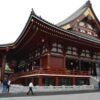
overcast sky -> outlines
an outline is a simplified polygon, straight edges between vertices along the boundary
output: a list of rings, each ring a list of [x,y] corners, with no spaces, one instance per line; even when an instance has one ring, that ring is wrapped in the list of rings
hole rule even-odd
[[[87,0],[0,0],[0,44],[2,44],[11,43],[15,41],[21,33],[27,21],[31,11],[31,8],[33,8],[35,12],[38,16],[40,16],[44,19],[54,24],[55,24],[63,20],[69,16],[84,4],[85,4]],[[92,6],[98,18],[99,20],[100,18],[100,0],[91,0]]]

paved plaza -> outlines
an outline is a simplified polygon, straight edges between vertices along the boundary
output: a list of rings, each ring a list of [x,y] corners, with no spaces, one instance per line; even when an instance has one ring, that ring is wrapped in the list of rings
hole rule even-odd
[[[91,86],[75,86],[67,87],[63,86],[57,87],[50,86],[44,87],[35,87],[33,88],[34,94],[35,95],[28,94],[30,95],[27,95],[28,87],[17,85],[12,85],[10,91],[10,93],[2,93],[2,84],[0,87],[0,100],[19,100],[17,99],[22,100],[32,100],[30,99],[34,98],[34,100],[39,100],[41,99],[46,100],[51,99],[49,100],[53,99],[52,100],[56,99],[60,100],[60,98],[63,98],[63,100],[66,98],[74,98],[74,96],[78,98],[79,98],[84,95],[86,97],[87,97],[91,98],[90,94],[93,96],[95,94],[96,94],[98,98],[98,93],[100,96],[100,90],[98,88],[94,88],[90,85]],[[75,99],[67,99],[70,100],[77,100]],[[81,99],[84,100],[89,100],[89,99]],[[94,99],[95,100],[100,100],[98,99]],[[91,100],[93,99],[91,99],[90,99]]]
[[[68,95],[77,94],[81,94],[94,93],[100,93],[100,90],[81,90],[83,91],[77,90],[79,91],[58,91],[44,92],[34,92],[34,95],[30,94],[28,96],[25,92],[21,93],[0,93],[0,98],[4,98],[13,97],[22,97],[35,96],[47,96],[60,95]]]
[[[4,96],[6,97],[1,97],[0,100],[62,100],[60,99],[64,100],[68,99],[66,100],[100,100],[100,92],[93,92],[91,93],[78,93],[74,94],[76,93],[72,94],[74,93],[70,94],[63,94],[57,95],[59,94],[55,95],[45,95],[47,94],[44,95],[36,94],[33,96],[24,96],[26,95],[20,96],[16,95],[15,97],[10,97]],[[11,95],[10,93],[9,95]]]

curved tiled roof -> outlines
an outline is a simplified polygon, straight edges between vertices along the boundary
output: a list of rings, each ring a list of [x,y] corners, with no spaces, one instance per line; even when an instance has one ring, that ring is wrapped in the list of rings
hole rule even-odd
[[[74,31],[69,30],[65,30],[56,25],[53,24],[49,22],[44,19],[40,18],[42,17],[37,16],[33,10],[33,8],[31,12],[31,13],[25,26],[22,32],[18,38],[15,42],[11,44],[1,45],[0,46],[1,47],[13,46],[18,43],[21,38],[22,38],[25,33],[25,31],[29,25],[30,22],[32,18],[34,18],[43,23],[53,28],[57,29],[57,30],[66,33],[64,34],[69,34],[80,38],[85,39],[92,42],[99,44],[100,44],[100,39],[90,36],[86,34],[84,34]],[[80,11],[80,13],[78,13],[78,15],[84,11],[86,10],[86,9],[90,4],[89,0],[87,3],[80,8],[77,12]],[[84,9],[84,10],[81,9],[85,8]]]
[[[73,31],[68,31],[74,34],[76,36],[90,41],[93,42],[100,44],[100,39],[97,38],[86,34],[83,34],[79,32]]]
[[[91,5],[90,1],[87,1],[86,3],[75,12],[70,16],[64,20],[57,24],[57,26],[61,26],[72,21],[78,17],[86,11],[88,7],[92,6]]]

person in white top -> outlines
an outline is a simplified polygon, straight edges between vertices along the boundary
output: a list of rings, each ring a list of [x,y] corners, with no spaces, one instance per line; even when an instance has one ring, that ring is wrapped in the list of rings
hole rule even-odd
[[[8,94],[10,90],[10,88],[11,82],[12,81],[8,80],[7,84]]]
[[[32,89],[33,87],[33,83],[31,81],[29,84],[29,89],[27,93],[27,95],[31,92],[33,96],[34,94]]]

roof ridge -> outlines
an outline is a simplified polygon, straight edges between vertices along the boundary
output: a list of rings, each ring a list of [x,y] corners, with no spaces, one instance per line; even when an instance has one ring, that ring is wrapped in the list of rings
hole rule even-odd
[[[85,10],[89,7],[91,7],[91,2],[89,0],[84,4],[82,5],[84,6],[82,6],[73,13],[68,17],[62,21],[57,24],[57,26],[61,26],[65,24],[70,22],[71,21],[75,18],[76,18],[80,15],[85,11],[87,11]]]
[[[92,5],[90,0],[89,0],[86,2],[86,6],[90,7]]]

